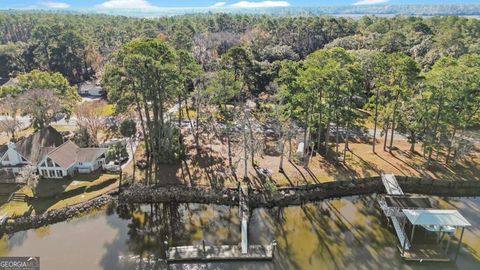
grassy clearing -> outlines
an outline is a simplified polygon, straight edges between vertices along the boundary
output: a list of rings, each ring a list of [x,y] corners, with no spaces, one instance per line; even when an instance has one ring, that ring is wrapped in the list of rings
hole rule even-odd
[[[40,214],[46,212],[63,208],[89,201],[102,195],[113,189],[118,187],[118,181],[115,181],[114,183],[103,188],[98,190],[91,191],[91,192],[87,191],[78,195],[62,199],[53,198],[51,199],[46,198],[44,199],[39,199],[32,201],[32,207],[36,214]]]
[[[182,111],[181,109],[182,115],[182,120],[188,120],[190,116],[190,119],[195,119],[197,115],[195,108],[189,107],[188,110],[188,114],[186,108],[182,107]],[[180,111],[178,111],[176,117],[178,118],[180,115]]]
[[[30,127],[25,129],[24,129],[17,132],[16,137],[18,139],[22,139],[20,138],[26,137],[34,133],[34,129]],[[0,133],[0,145],[5,144],[7,144],[9,141],[10,143],[10,137],[9,137],[4,133]]]

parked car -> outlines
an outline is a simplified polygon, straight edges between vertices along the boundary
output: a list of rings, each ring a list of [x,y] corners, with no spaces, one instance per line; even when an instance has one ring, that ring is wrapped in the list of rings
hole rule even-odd
[[[119,165],[114,163],[114,161],[112,161],[110,162],[104,166],[104,169],[108,172],[120,172],[121,170],[121,166]]]

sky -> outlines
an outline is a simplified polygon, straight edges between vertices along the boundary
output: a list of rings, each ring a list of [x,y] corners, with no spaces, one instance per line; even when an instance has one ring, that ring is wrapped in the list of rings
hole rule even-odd
[[[388,4],[480,4],[480,0],[266,0],[268,1],[260,0],[178,0],[174,1],[170,0],[0,0],[0,9],[67,9],[84,8],[107,9],[135,8],[146,9],[168,7],[235,7],[239,8],[260,7],[309,6],[334,6],[357,5]]]

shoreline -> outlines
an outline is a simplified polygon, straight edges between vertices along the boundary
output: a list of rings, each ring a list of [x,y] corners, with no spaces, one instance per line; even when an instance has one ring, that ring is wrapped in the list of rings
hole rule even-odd
[[[173,203],[193,203],[238,206],[238,189],[209,190],[201,188],[179,187],[180,186],[151,188],[137,183],[125,188],[119,196],[117,190],[113,190],[101,196],[81,204],[48,212],[41,215],[22,217],[10,220],[4,225],[0,227],[0,236],[42,227],[65,221],[113,203],[117,205],[128,204]],[[284,207],[294,205],[301,205],[306,203],[328,199],[385,192],[380,176],[350,181],[340,181],[294,187],[280,188],[275,191],[259,190],[251,189],[249,193],[249,207],[254,208],[261,208]],[[414,177],[396,176],[398,182],[406,193],[410,193],[446,197],[473,197],[480,196],[480,181],[456,181],[425,179]]]

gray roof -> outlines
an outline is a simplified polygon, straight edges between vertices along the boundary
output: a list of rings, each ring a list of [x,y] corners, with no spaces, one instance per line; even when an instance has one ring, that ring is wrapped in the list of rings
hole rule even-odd
[[[62,167],[66,169],[70,167],[75,164],[75,162],[89,163],[94,161],[98,159],[102,155],[106,153],[107,149],[105,148],[82,148],[78,147],[75,143],[71,141],[67,141],[59,147],[49,152],[48,151],[48,156],[56,163]]]
[[[57,147],[63,144],[63,138],[61,134],[54,128],[49,126],[40,130],[26,138],[17,142],[15,146],[16,146],[16,151],[31,163],[36,164],[42,160],[44,156],[49,152],[43,148],[53,147]]]
[[[101,156],[107,152],[107,148],[80,148],[77,153],[77,160],[78,162],[87,163],[92,162],[96,160]]]
[[[407,216],[408,220],[414,225],[433,226],[444,226],[463,227],[467,227],[472,225],[456,210],[448,210],[426,209],[402,209],[403,213]]]

